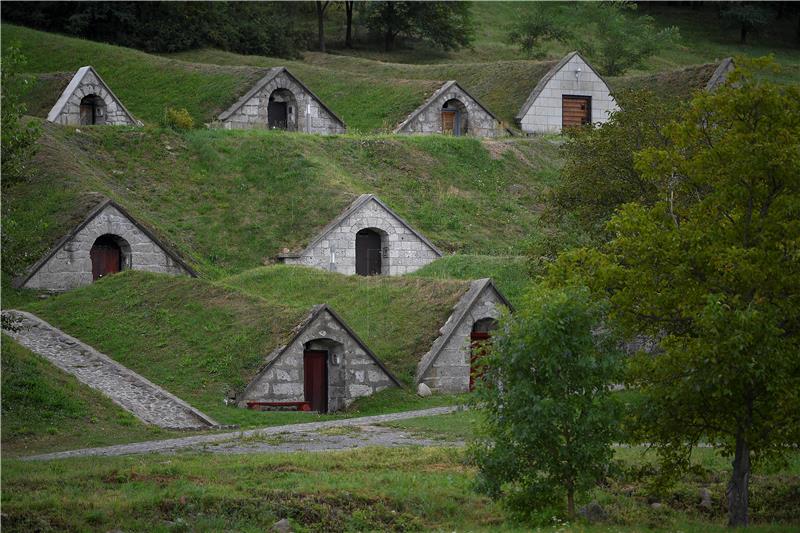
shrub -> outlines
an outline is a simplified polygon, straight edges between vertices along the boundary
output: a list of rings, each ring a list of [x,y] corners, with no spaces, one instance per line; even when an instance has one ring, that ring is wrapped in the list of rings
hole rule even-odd
[[[173,108],[169,107],[165,109],[163,125],[176,130],[191,130],[194,126],[194,120],[186,108]]]

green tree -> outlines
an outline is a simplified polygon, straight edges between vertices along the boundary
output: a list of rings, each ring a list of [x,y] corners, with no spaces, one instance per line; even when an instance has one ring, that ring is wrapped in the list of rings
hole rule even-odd
[[[740,43],[746,44],[748,34],[754,33],[767,25],[774,17],[774,13],[771,7],[768,3],[742,2],[731,2],[724,7],[721,13],[722,18],[730,24],[738,28],[740,36]]]
[[[575,32],[575,44],[603,74],[614,76],[622,75],[629,69],[640,65],[644,60],[672,42],[678,37],[678,30],[674,27],[657,29],[651,16],[634,16],[637,5],[631,2],[616,1],[614,2],[588,2],[580,5],[581,13],[579,18],[582,22],[580,30]]]
[[[508,37],[509,42],[519,46],[521,50],[530,57],[542,58],[545,54],[541,47],[542,41],[549,40],[565,41],[570,35],[563,23],[557,20],[551,10],[547,9],[547,4],[539,4],[535,12],[528,14],[512,25]]]
[[[640,418],[641,438],[656,445],[666,471],[679,472],[688,465],[693,446],[701,442],[713,443],[734,460],[727,492],[730,526],[748,524],[749,481],[753,462],[796,448],[800,438],[800,196],[800,87],[774,85],[754,75],[741,58],[727,84],[713,93],[696,94],[684,118],[667,128],[668,147],[646,149],[636,158],[639,171],[657,187],[661,200],[651,207],[631,203],[621,209],[609,224],[614,237],[600,254],[584,249],[567,254],[552,267],[552,277],[563,281],[575,276],[593,285],[599,295],[610,296],[610,318],[631,334],[646,334],[658,339],[663,353],[657,356],[638,355],[631,364],[629,382],[646,396]],[[761,59],[753,64],[760,68],[771,64]]]
[[[13,46],[8,48],[2,59],[1,80],[2,93],[0,105],[1,124],[0,129],[0,145],[2,149],[2,179],[8,183],[19,179],[24,175],[27,162],[34,153],[36,148],[36,143],[41,131],[38,124],[22,122],[21,118],[26,111],[26,106],[20,102],[20,97],[26,87],[28,80],[19,75],[19,67],[25,63],[25,59],[18,48]]]
[[[600,327],[601,309],[590,301],[588,291],[573,289],[537,290],[528,293],[516,313],[503,319],[494,338],[486,363],[487,372],[478,387],[476,405],[486,413],[485,421],[486,438],[475,443],[471,450],[479,469],[477,489],[501,500],[515,512],[523,515],[567,501],[568,515],[575,515],[575,498],[601,478],[612,455],[611,443],[616,437],[617,406],[608,388],[618,378],[619,358],[607,333]]]
[[[370,30],[383,38],[385,51],[393,51],[398,37],[404,37],[423,40],[445,50],[452,50],[467,46],[471,43],[473,36],[473,29],[469,3],[465,2],[448,2],[436,1],[426,2],[404,1],[377,1],[369,3],[366,15],[366,24]]]
[[[608,121],[597,127],[570,129],[566,134],[566,142],[563,149],[565,163],[561,170],[559,184],[553,189],[553,213],[557,216],[574,216],[581,227],[591,235],[604,236],[606,224],[615,210],[624,203],[635,202],[645,205],[652,205],[657,198],[656,186],[643,176],[634,164],[634,154],[646,148],[666,148],[669,142],[662,132],[663,127],[678,115],[678,108],[645,91],[631,91],[616,95],[622,108],[611,115]]]

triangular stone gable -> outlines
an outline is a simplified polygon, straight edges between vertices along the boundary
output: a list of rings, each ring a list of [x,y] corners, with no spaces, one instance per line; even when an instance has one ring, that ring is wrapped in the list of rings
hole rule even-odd
[[[80,107],[82,98],[91,95],[97,95],[104,103],[104,111],[103,123],[111,125],[126,125],[141,126],[140,122],[135,119],[92,66],[84,66],[78,70],[64,90],[47,116],[47,121],[65,125],[81,125]]]
[[[102,235],[112,235],[119,238],[123,246],[122,259],[123,269],[130,269],[196,277],[195,271],[184,262],[177,254],[164,244],[145,226],[133,218],[127,211],[114,201],[107,199],[94,208],[84,220],[60,240],[53,248],[31,267],[25,275],[15,281],[15,286],[40,290],[63,291],[90,284],[92,280],[92,268],[91,251],[96,239]]]
[[[499,319],[503,307],[513,311],[513,307],[490,279],[485,278],[472,282],[469,289],[456,304],[452,313],[445,324],[440,330],[440,335],[434,342],[431,348],[422,358],[417,368],[416,383],[425,383],[433,391],[456,393],[468,391],[470,378],[470,338],[474,324],[482,319]]]
[[[733,58],[730,57],[723,59],[717,67],[705,86],[705,90],[711,92],[721,85],[724,84],[730,72],[734,70],[735,67]]]
[[[347,130],[344,121],[337,115],[315,94],[300,80],[284,67],[273,67],[245,94],[216,119],[223,127],[231,129],[265,129],[269,127],[269,98],[277,90],[286,90],[292,95],[287,108],[287,130],[311,133],[332,134],[343,133]]]
[[[304,401],[304,353],[306,349],[327,351],[328,399],[329,411],[334,411],[345,407],[357,398],[369,395],[389,387],[402,385],[336,312],[325,304],[314,307],[306,318],[293,331],[290,342],[274,350],[267,358],[264,366],[237,399],[239,406],[245,406],[249,402],[262,402],[283,403]]]
[[[465,106],[467,114],[465,136],[494,137],[512,134],[509,130],[504,128],[500,119],[454,80],[449,80],[394,129],[394,133],[405,134],[423,134],[442,133],[442,108],[445,103],[454,99],[459,101]]]
[[[562,96],[584,96],[591,97],[591,115],[593,123],[604,122],[608,119],[609,113],[619,109],[611,93],[610,88],[602,77],[580,53],[574,51],[564,57],[546,73],[533,89],[515,118],[524,132],[533,133],[560,132],[562,125]]]
[[[442,256],[442,252],[424,236],[373,194],[364,194],[359,197],[317,235],[302,252],[291,254],[282,254],[279,258],[288,264],[299,264],[346,274],[354,274],[356,270],[356,252],[355,248],[356,234],[363,229],[374,229],[381,232],[384,255],[382,262],[383,275],[399,275],[412,272]]]

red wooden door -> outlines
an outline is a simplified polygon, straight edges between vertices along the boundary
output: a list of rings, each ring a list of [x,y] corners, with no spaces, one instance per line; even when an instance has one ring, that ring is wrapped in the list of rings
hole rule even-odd
[[[486,355],[488,351],[488,342],[491,336],[490,332],[473,331],[471,334],[471,347],[470,370],[470,378],[469,389],[471,392],[474,388],[475,382],[483,376],[485,370],[481,364],[480,359]]]
[[[585,125],[591,123],[591,97],[585,96],[570,96],[564,95],[562,98],[562,128]]]
[[[320,351],[308,350],[304,352],[304,389],[305,401],[311,403],[311,410],[322,413],[326,413],[328,409],[328,390],[327,351]]]
[[[121,265],[121,252],[119,247],[113,244],[95,244],[90,251],[90,256],[92,264],[92,275],[94,280],[107,275],[119,272]]]

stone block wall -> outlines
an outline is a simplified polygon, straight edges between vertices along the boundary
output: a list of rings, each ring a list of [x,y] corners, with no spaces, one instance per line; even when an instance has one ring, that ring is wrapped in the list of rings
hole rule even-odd
[[[303,328],[302,332],[287,347],[276,350],[275,360],[261,373],[252,382],[238,399],[240,407],[246,405],[246,401],[289,402],[305,401],[304,386],[304,352],[307,348],[313,350],[329,350],[327,363],[328,377],[328,412],[343,409],[358,398],[368,396],[395,384],[386,373],[330,312],[323,310]]]
[[[323,134],[334,134],[345,133],[345,126],[333,115],[314,97],[284,71],[278,74],[230,116],[221,121],[225,129],[268,129],[268,109],[269,97],[275,90],[284,89],[292,93],[296,104],[292,104],[293,109],[289,112],[289,131],[296,131]]]
[[[417,382],[425,383],[431,390],[444,393],[460,393],[469,391],[471,347],[471,335],[473,326],[477,321],[488,318],[499,319],[504,302],[492,285],[483,283],[487,280],[478,280],[456,305],[454,311],[440,331],[441,335],[434,343],[431,350],[423,358],[420,364],[421,375],[417,375]],[[479,291],[477,297],[473,291]]]
[[[99,96],[105,102],[105,113],[104,124],[115,125],[138,125],[123,108],[116,99],[107,89],[105,84],[96,76],[92,70],[88,70],[56,117],[51,121],[64,125],[80,125],[80,103],[83,98],[93,94]]]
[[[463,135],[479,137],[497,137],[506,134],[500,122],[489,113],[469,95],[456,85],[453,85],[430,102],[428,102],[423,110],[398,129],[396,133],[415,134],[429,134],[442,133],[442,109],[444,104],[450,100],[455,99],[461,102],[465,107],[467,111],[466,130]]]
[[[400,275],[413,272],[438,258],[440,254],[419,237],[393,214],[376,201],[372,199],[340,221],[323,238],[304,250],[300,257],[284,259],[286,264],[299,264],[349,275],[356,274],[356,235],[361,229],[372,228],[380,230],[383,250],[381,267],[383,275]]]
[[[610,113],[618,109],[616,102],[610,94],[609,89],[605,82],[576,54],[551,78],[520,121],[520,127],[524,132],[535,133],[560,133],[562,126],[562,95],[591,96],[591,114],[593,123],[602,123],[607,121]],[[576,78],[576,72],[579,67],[581,71]]]
[[[105,234],[112,234],[125,240],[130,250],[123,249],[123,269],[142,270],[176,275],[190,274],[163,249],[129,219],[113,206],[108,205],[55,252],[23,285],[27,288],[58,291],[63,291],[92,283],[92,266],[90,251],[97,238]]]

